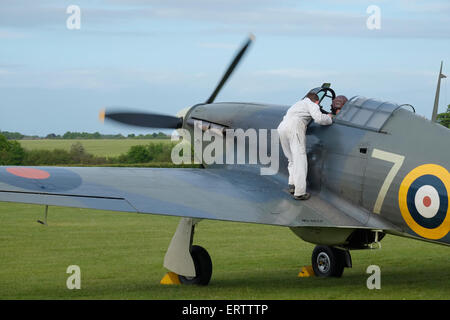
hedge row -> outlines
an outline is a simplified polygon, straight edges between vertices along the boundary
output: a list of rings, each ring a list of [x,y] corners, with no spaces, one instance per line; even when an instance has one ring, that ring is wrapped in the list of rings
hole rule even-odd
[[[112,166],[136,166],[169,167],[197,167],[200,165],[173,165],[171,158],[171,152],[175,143],[153,143],[146,145],[138,145],[130,147],[127,153],[121,155],[116,157],[102,157],[87,153],[81,143],[77,142],[72,145],[69,151],[61,149],[47,150],[29,150],[22,148],[20,144],[16,141],[8,141],[4,136],[0,135],[0,165],[22,165],[31,166],[54,165],[64,165],[68,166],[79,165]]]

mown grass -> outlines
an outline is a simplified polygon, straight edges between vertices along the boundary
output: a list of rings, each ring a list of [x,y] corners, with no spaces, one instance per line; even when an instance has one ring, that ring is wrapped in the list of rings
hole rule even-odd
[[[46,150],[61,149],[69,151],[72,144],[79,142],[82,144],[86,152],[98,156],[108,157],[117,156],[127,152],[131,146],[138,145],[146,145],[150,143],[171,143],[171,139],[72,139],[43,139],[39,140],[18,140],[22,147],[29,150]]]
[[[352,251],[353,269],[347,269],[341,279],[298,278],[297,274],[302,266],[310,264],[311,254],[314,246],[299,240],[288,228],[250,224],[210,221],[201,221],[196,230],[195,243],[207,248],[213,260],[213,275],[210,285],[206,287],[184,286],[163,286],[158,283],[166,271],[162,266],[164,255],[179,219],[171,217],[56,207],[49,207],[49,227],[38,224],[35,220],[43,218],[43,206],[0,203],[0,299],[450,299],[450,260],[448,247],[391,236],[387,236],[383,241],[381,250],[365,251]],[[66,286],[67,277],[66,270],[69,265],[78,265],[81,269],[81,290],[69,290]],[[373,264],[381,267],[381,290],[368,290],[366,268]]]

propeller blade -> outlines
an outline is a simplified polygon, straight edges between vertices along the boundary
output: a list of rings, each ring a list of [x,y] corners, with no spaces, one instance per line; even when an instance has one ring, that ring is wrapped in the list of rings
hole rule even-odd
[[[125,111],[111,111],[101,110],[99,117],[102,122],[106,119],[112,120],[121,123],[134,126],[150,128],[162,128],[177,129],[182,127],[183,122],[183,118],[173,116],[150,113],[135,112]]]
[[[212,94],[206,101],[206,103],[213,103],[216,97],[225,83],[232,73],[238,64],[248,48],[254,40],[255,38],[253,34],[250,34],[249,38],[248,40],[237,54],[228,68],[224,74],[221,80]]]

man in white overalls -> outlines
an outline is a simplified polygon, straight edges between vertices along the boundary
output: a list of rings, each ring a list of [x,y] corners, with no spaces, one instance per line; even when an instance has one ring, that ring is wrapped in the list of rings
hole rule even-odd
[[[306,131],[308,123],[312,118],[317,123],[321,125],[328,125],[332,124],[332,114],[324,114],[320,111],[319,104],[319,99],[316,93],[309,93],[304,99],[299,101],[289,108],[282,121],[277,128],[283,151],[288,160],[289,184],[289,189],[290,193],[294,194],[294,199],[299,200],[306,200],[310,198],[310,194],[306,192],[307,163],[306,146]]]

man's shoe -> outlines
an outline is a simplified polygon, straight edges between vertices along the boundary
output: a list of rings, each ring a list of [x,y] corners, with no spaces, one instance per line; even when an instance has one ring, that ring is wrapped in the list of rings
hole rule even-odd
[[[310,197],[310,193],[306,193],[300,196],[295,196],[294,194],[294,199],[297,200],[308,200]]]
[[[289,193],[294,194],[295,190],[295,185],[289,185]]]

